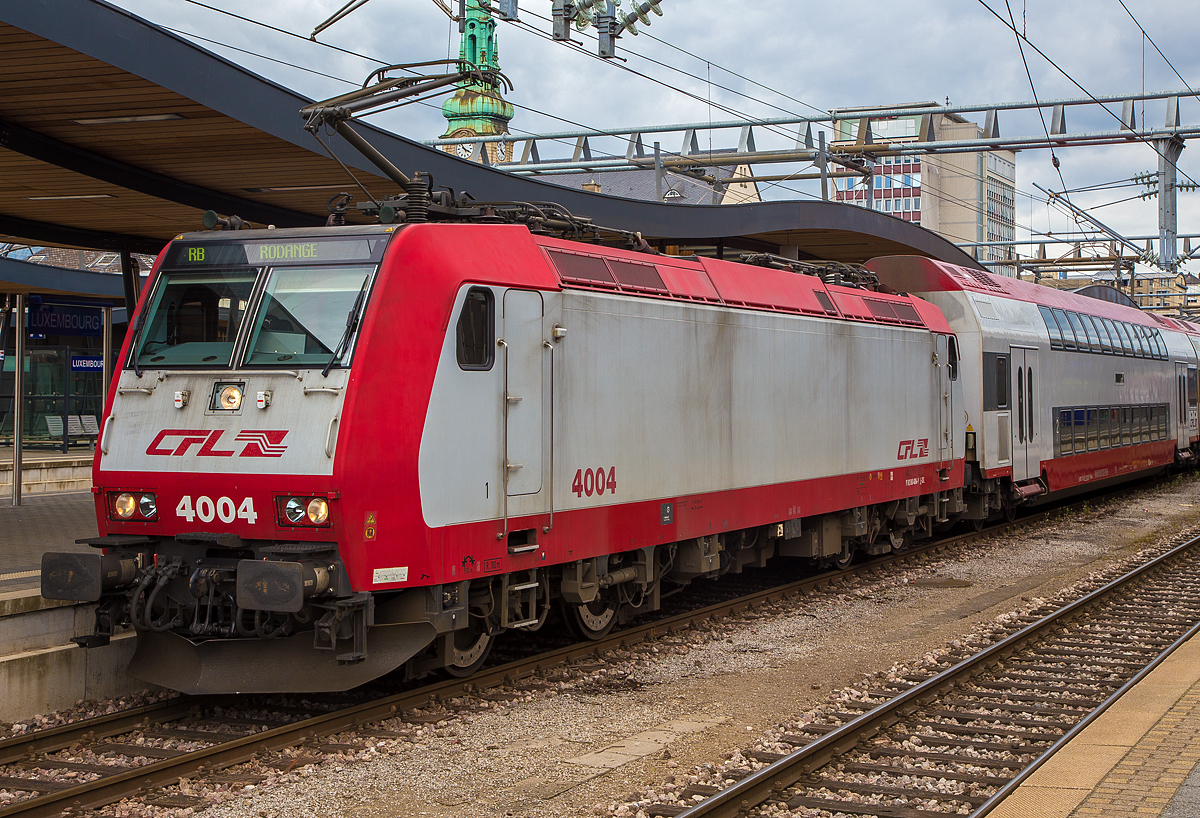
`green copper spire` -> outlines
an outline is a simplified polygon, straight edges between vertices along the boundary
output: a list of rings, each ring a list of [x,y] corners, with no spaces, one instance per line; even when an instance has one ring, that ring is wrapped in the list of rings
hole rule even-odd
[[[455,94],[444,102],[442,109],[449,125],[443,137],[452,137],[478,135],[492,135],[508,133],[508,124],[514,115],[514,108],[494,89],[474,83],[461,83]],[[466,10],[460,48],[460,59],[470,62],[483,69],[499,70],[496,29],[496,23],[488,10],[480,6],[479,0],[466,0]],[[492,155],[492,161],[505,158]]]

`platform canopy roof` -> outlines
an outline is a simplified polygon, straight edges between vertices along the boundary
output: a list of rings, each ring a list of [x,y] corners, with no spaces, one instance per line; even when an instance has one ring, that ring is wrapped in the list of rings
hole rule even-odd
[[[355,191],[346,174],[303,129],[298,110],[311,101],[121,9],[98,0],[25,0],[0,4],[0,235],[31,243],[155,253],[174,235],[199,228],[204,210],[237,215],[258,225],[305,226],[325,223],[327,198],[340,190]],[[640,201],[569,189],[466,161],[361,123],[358,130],[402,171],[431,171],[435,181],[485,200],[554,201],[605,226],[642,232],[648,239],[689,246],[723,243],[728,247],[772,252],[783,246],[798,246],[802,257],[858,262],[880,255],[915,253],[958,264],[978,266],[974,260],[946,240],[915,225],[872,210],[823,201],[784,201],[724,206],[698,206]],[[344,163],[369,177],[373,193],[388,195],[401,192],[337,136],[329,141]]]

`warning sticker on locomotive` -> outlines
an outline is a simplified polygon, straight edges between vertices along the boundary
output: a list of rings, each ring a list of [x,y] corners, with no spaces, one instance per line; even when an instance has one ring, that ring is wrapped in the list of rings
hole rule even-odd
[[[407,582],[409,569],[406,565],[405,567],[378,568],[373,570],[373,583],[378,584],[400,582]]]
[[[369,541],[375,540],[377,531],[376,516],[375,512],[367,512],[365,519],[364,530],[364,540]]]

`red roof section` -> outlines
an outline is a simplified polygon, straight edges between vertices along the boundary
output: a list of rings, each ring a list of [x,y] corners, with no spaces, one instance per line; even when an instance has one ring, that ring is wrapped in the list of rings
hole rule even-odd
[[[918,256],[892,256],[873,259],[864,266],[877,274],[881,283],[898,292],[921,293],[951,291],[973,292],[1077,312],[1151,327],[1160,326],[1190,335],[1200,335],[1200,328],[1134,308],[1012,278],[994,275]]]
[[[610,248],[597,248],[563,240],[535,237],[565,288],[613,291],[648,297],[699,302],[766,311],[817,316],[824,318],[926,328],[941,333],[952,332],[939,309],[915,296],[886,294],[850,287],[827,285],[817,276],[715,259],[661,256]]]

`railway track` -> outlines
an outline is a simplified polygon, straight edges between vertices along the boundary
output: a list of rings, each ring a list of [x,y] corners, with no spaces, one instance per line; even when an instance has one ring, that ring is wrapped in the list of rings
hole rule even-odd
[[[28,793],[28,798],[0,807],[0,818],[46,816],[95,807],[150,792],[196,774],[210,776],[254,758],[304,744],[321,751],[323,738],[355,729],[364,738],[401,738],[406,734],[370,726],[397,716],[414,718],[410,711],[434,701],[473,695],[502,684],[512,684],[548,668],[594,659],[610,649],[625,647],[717,617],[848,582],[861,573],[872,572],[1047,519],[1054,509],[974,532],[917,546],[839,571],[825,573],[615,632],[603,640],[570,645],[487,668],[466,681],[457,678],[428,684],[404,692],[349,704],[321,696],[325,712],[305,713],[299,705],[263,702],[260,697],[201,697],[170,700],[153,705],[0,741],[0,790]],[[232,776],[230,782],[255,783]],[[62,780],[64,773],[75,775],[71,781]],[[295,766],[296,760],[280,762]]]
[[[648,814],[684,818],[745,818],[769,806],[884,818],[914,818],[951,814],[986,815],[1054,753],[1200,629],[1200,537],[1187,542],[1048,615],[1021,617],[1003,638],[976,654],[951,654],[943,660],[950,666],[930,678],[913,677],[866,691],[861,699],[847,702],[829,723],[814,723],[782,740],[798,748],[787,754],[752,753],[766,767],[732,772],[741,779],[720,791],[691,793],[710,796],[690,808],[654,804]]]

